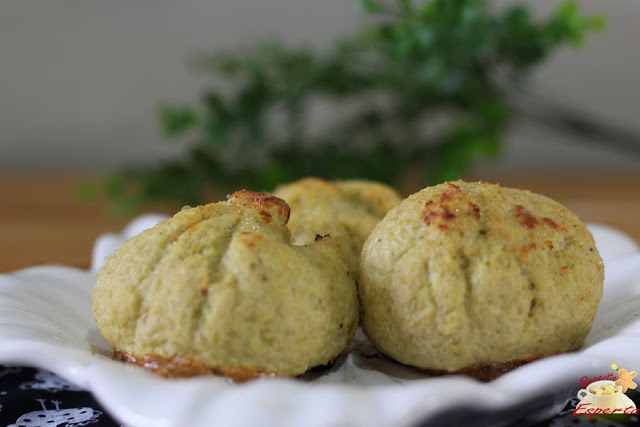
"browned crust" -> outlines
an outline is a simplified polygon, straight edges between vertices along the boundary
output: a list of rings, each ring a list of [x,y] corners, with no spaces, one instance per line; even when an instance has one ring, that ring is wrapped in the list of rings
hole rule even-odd
[[[280,216],[285,219],[284,224],[288,222],[290,215],[290,207],[285,201],[273,195],[268,193],[252,191],[253,190],[241,189],[227,196],[228,201],[249,201],[258,208],[261,216],[266,223],[271,222],[272,218],[271,212],[275,211]]]
[[[483,364],[466,367],[456,371],[437,370],[416,368],[426,373],[431,376],[456,375],[464,375],[472,377],[482,381],[490,381],[510,371],[541,358],[545,356],[539,356],[530,358],[515,360],[494,364]]]
[[[115,349],[114,356],[117,360],[141,366],[157,375],[167,378],[185,378],[203,375],[216,375],[226,377],[238,382],[244,382],[254,379],[268,377],[287,377],[276,373],[245,366],[214,368],[202,363],[182,357],[167,358],[153,354],[139,355]],[[470,366],[454,371],[424,369],[413,366],[412,367],[431,376],[464,375],[472,377],[482,381],[490,381],[512,370],[539,359],[544,356],[515,360],[494,364],[485,364]],[[333,365],[337,357],[333,357],[326,364],[315,368],[324,369]]]
[[[460,213],[471,215],[478,221],[481,217],[481,212],[479,206],[473,202],[470,196],[465,193],[456,185],[452,183],[447,183],[447,189],[436,197],[435,200],[429,200],[425,203],[422,215],[423,222],[428,226],[434,225],[445,232],[449,230],[451,221],[456,219]],[[456,208],[451,204],[455,199],[466,200],[466,209],[460,209]],[[452,212],[452,209],[459,213],[457,214]]]
[[[515,205],[515,215],[518,219],[521,225],[530,229],[532,229],[541,222],[545,225],[556,230],[560,229],[564,231],[564,228],[559,226],[553,219],[546,217],[540,219],[534,215],[522,205]]]
[[[519,221],[522,226],[532,229],[538,224],[538,218],[534,215],[522,205],[516,205],[515,208],[516,213],[515,214]]]
[[[230,378],[237,382],[243,382],[262,377],[267,377],[284,376],[268,371],[245,366],[214,368],[203,363],[179,356],[172,358],[168,358],[154,354],[136,355],[132,353],[114,349],[114,356],[117,360],[137,365],[149,370],[157,375],[168,378],[184,378],[202,375],[217,375]]]

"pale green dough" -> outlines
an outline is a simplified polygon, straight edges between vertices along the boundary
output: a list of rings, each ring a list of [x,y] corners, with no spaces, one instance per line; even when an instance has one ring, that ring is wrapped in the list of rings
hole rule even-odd
[[[395,190],[381,183],[360,180],[328,181],[316,178],[306,178],[278,187],[273,193],[287,202],[292,210],[289,225],[292,235],[292,239],[295,244],[308,244],[314,241],[317,235],[329,235],[339,243],[343,255],[349,266],[352,273],[356,277],[362,245],[371,231],[389,210],[400,203],[401,197]]]
[[[99,275],[93,294],[93,308],[99,330],[114,349],[141,357],[177,359],[224,372],[243,369],[286,375],[299,375],[314,366],[328,363],[346,348],[358,324],[357,290],[336,243],[329,236],[307,246],[292,246],[287,225],[289,207],[281,200],[270,195],[242,190],[232,194],[227,201],[183,210],[170,219],[130,239],[106,262]]]
[[[591,234],[577,216],[559,203],[538,194],[485,183],[468,183],[459,181],[426,188],[410,196],[389,212],[374,229],[363,246],[359,272],[359,291],[364,331],[381,351],[402,363],[425,369],[451,371],[472,367],[529,359],[578,349],[590,329],[603,291],[604,267]]]

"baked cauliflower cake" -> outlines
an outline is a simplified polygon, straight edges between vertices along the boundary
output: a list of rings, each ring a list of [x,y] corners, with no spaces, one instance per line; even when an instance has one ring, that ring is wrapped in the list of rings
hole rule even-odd
[[[410,196],[389,212],[374,229],[363,246],[359,272],[359,290],[363,329],[379,350],[404,364],[439,373],[460,372],[488,380],[535,358],[578,349],[591,327],[603,291],[604,267],[591,234],[577,216],[561,204],[539,194],[490,184],[457,181],[426,188]]]
[[[301,374],[312,367],[329,363],[346,348],[358,324],[357,290],[336,243],[331,237],[320,237],[306,246],[292,246],[287,226],[290,210],[286,202],[267,194],[242,190],[232,194],[226,201],[182,210],[173,217],[130,239],[107,261],[99,274],[92,296],[94,314],[99,330],[112,347],[118,359],[142,365],[163,376],[189,376],[208,373],[219,374],[242,380],[265,374],[292,376]]]
[[[276,188],[274,194],[288,203],[292,210],[289,226],[294,244],[307,244],[314,241],[316,235],[330,234],[340,245],[343,254],[352,272],[356,275],[362,245],[375,225],[382,219],[387,212],[402,200],[399,194],[391,187],[375,182],[361,180],[327,181],[317,178],[305,178]]]

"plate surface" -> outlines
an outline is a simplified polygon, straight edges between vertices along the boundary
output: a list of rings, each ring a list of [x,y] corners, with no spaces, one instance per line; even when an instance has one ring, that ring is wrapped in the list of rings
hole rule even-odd
[[[332,369],[307,373],[302,379],[262,379],[239,385],[217,377],[171,380],[156,377],[142,369],[111,360],[109,347],[99,334],[92,317],[90,296],[97,271],[105,258],[129,237],[156,223],[161,216],[144,216],[133,222],[123,233],[103,235],[97,241],[94,249],[92,270],[88,271],[56,266],[39,266],[0,276],[0,363],[29,365],[48,369],[81,387],[90,390],[107,410],[122,423],[133,426],[150,426],[271,425],[275,426],[386,425],[410,425],[453,408],[485,410],[501,410],[524,404],[523,410],[508,413],[513,417],[552,415],[532,412],[542,409],[551,411],[578,389],[580,377],[606,374],[614,362],[631,370],[640,370],[640,251],[635,243],[624,234],[602,225],[590,225],[606,267],[605,291],[592,329],[580,352],[546,358],[519,368],[493,381],[485,383],[458,376],[432,378],[379,356],[359,332],[348,352],[340,357]]]

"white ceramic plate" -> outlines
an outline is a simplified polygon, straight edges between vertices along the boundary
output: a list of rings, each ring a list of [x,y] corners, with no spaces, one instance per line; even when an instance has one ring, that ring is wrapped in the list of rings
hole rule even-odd
[[[634,242],[621,233],[601,225],[589,225],[606,265],[605,293],[592,329],[581,351],[543,359],[517,369],[491,382],[482,383],[469,378],[455,376],[431,378],[383,358],[378,358],[361,333],[332,369],[308,373],[302,380],[264,379],[237,385],[217,377],[171,380],[156,377],[142,369],[111,360],[109,348],[97,331],[91,312],[90,295],[97,271],[103,260],[127,238],[157,222],[161,216],[146,216],[134,222],[121,234],[102,235],[95,244],[92,271],[56,266],[39,266],[0,276],[0,363],[32,365],[50,370],[81,387],[90,390],[105,408],[122,423],[133,426],[206,426],[215,425],[332,426],[409,425],[433,419],[447,413],[501,411],[500,420],[506,422],[526,418],[542,418],[560,410],[563,402],[580,387],[579,380],[584,375],[599,375],[610,371],[612,362],[632,370],[640,370],[640,251]]]

